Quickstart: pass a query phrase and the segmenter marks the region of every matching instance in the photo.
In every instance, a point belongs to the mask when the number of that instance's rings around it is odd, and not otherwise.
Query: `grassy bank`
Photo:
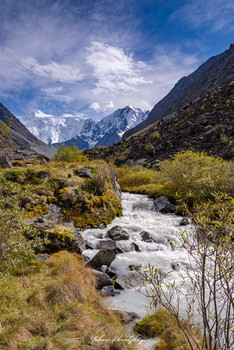
[[[65,225],[67,221],[73,220],[76,227],[93,226],[103,224],[107,224],[117,215],[121,215],[121,204],[115,194],[114,183],[109,166],[103,161],[89,161],[74,148],[72,153],[65,154],[65,158],[59,158],[50,163],[42,165],[36,160],[31,164],[27,161],[15,161],[13,168],[0,170],[0,330],[0,350],[40,350],[101,349],[105,350],[134,349],[136,345],[114,340],[126,338],[119,317],[115,312],[107,309],[95,288],[96,281],[91,270],[83,265],[83,260],[78,254],[61,251],[53,255],[46,262],[39,262],[34,259],[34,248],[48,243],[48,239],[27,223],[24,219],[35,219],[49,212],[49,204],[54,204],[60,208],[60,215],[52,217],[54,221],[49,227],[49,234],[62,241],[72,241],[74,229]],[[80,176],[79,169],[85,168],[91,176],[87,177]]]
[[[36,350],[105,349],[131,349],[130,345],[111,341],[116,337],[124,335],[121,325],[116,314],[105,307],[94,287],[95,283],[93,273],[83,265],[82,259],[78,255],[65,252],[61,252],[53,255],[46,263],[35,263],[27,267],[21,275],[8,277],[0,279],[0,346],[1,350],[32,349]],[[94,337],[101,337],[109,339],[105,342],[95,341]]]

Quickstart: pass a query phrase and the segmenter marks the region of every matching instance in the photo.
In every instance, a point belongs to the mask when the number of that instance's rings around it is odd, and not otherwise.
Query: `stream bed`
[[[162,214],[154,210],[154,201],[145,195],[122,193],[123,216],[115,218],[105,229],[88,229],[82,232],[82,236],[96,248],[100,240],[105,238],[106,232],[111,228],[117,225],[127,231],[129,235],[129,240],[125,240],[119,241],[125,253],[117,254],[115,259],[110,266],[118,275],[131,279],[132,274],[131,265],[146,268],[149,264],[161,269],[163,273],[171,271],[170,278],[176,282],[180,282],[182,278],[182,270],[190,265],[190,263],[187,252],[181,246],[180,236],[181,228],[180,224],[182,217],[171,214]],[[150,299],[145,296],[133,287],[121,291],[120,294],[105,299],[107,307],[124,311],[134,312],[141,318],[153,312],[150,306]],[[143,341],[139,346],[140,349],[151,349],[156,340]],[[152,237],[154,241],[150,242],[143,242],[140,233],[146,230]],[[84,255],[91,258],[97,253],[98,249],[89,249],[84,251]],[[192,225],[187,225],[185,230],[192,230]]]

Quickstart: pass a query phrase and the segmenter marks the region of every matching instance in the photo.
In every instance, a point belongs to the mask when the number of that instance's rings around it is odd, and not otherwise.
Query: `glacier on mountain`
[[[130,106],[126,106],[125,108],[119,109],[98,121],[77,115],[65,114],[61,116],[48,115],[39,110],[31,112],[22,117],[18,117],[23,124],[28,128],[28,130],[45,143],[51,144],[55,144],[63,143],[68,144],[75,143],[81,150],[98,146],[102,146],[111,144],[120,140],[123,134],[128,130],[134,127],[148,117],[149,111],[142,111],[141,109]]]

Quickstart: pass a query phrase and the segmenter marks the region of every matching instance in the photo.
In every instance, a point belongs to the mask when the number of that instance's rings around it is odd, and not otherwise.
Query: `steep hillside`
[[[128,165],[138,164],[156,168],[159,162],[182,150],[191,149],[199,151],[204,151],[211,155],[219,156],[225,159],[233,159],[234,155],[234,112],[233,108],[234,100],[234,83],[229,83],[211,90],[204,94],[199,100],[191,102],[173,114],[166,117],[147,128],[142,132],[122,141],[108,147],[102,147],[91,150],[85,151],[86,155],[92,158],[103,158],[113,162],[117,165],[130,164]]]
[[[191,101],[195,101],[200,98],[201,95],[209,89],[213,88],[222,84],[233,80],[234,72],[234,45],[231,44],[230,48],[219,55],[210,58],[194,72],[188,76],[180,79],[171,91],[159,102],[158,102],[150,113],[147,119],[142,123],[138,125],[133,129],[126,132],[122,138],[126,138],[136,133],[160,119],[172,113],[181,108]]]
[[[31,134],[23,124],[6,108],[0,103],[0,119],[1,125],[7,125],[11,129],[4,133],[0,132],[0,143],[1,153],[5,153],[6,151],[13,150],[28,150],[32,149],[38,153],[46,156],[50,157],[55,153],[54,149],[36,138],[33,134]]]

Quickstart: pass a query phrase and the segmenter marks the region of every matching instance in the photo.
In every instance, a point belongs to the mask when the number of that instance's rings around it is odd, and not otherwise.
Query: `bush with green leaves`
[[[19,204],[22,198],[26,197],[30,194],[30,190],[29,186],[23,187],[17,183],[12,183],[5,178],[3,172],[0,170],[0,274],[8,272],[13,272],[29,263],[34,255],[34,248],[42,244],[42,241],[37,232],[28,225],[25,222],[26,215],[24,209],[20,208]]]
[[[65,144],[61,144],[57,150],[53,158],[53,161],[62,162],[86,162],[88,161],[87,157],[83,155],[83,154],[74,143],[72,146],[66,146]]]
[[[206,201],[214,198],[213,194],[222,193],[233,194],[233,190],[234,180],[233,175],[234,167],[234,163],[225,161],[222,159],[209,156],[203,152],[195,152],[191,150],[185,151],[176,154],[172,159],[163,161],[160,167],[161,179],[167,182],[167,186],[170,191],[174,193],[181,193],[183,200],[189,199],[192,201],[200,203],[205,200]]]
[[[118,180],[122,190],[146,194],[155,198],[164,195],[172,200],[176,200],[179,194],[181,199],[191,206],[204,201],[214,200],[214,194],[221,193],[225,193],[232,196],[234,192],[234,163],[226,161],[222,159],[209,156],[203,152],[196,152],[190,150],[177,153],[171,159],[160,162],[159,170],[149,169],[138,166],[133,167],[125,166],[117,169]]]

